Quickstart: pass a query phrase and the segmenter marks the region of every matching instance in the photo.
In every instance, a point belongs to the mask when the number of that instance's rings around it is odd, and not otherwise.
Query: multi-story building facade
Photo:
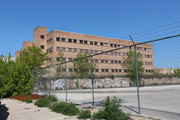
[[[29,47],[33,43],[37,46],[43,49],[43,52],[47,52],[49,53],[49,57],[50,59],[46,62],[48,63],[52,63],[57,60],[57,55],[59,50],[60,50],[64,53],[64,57],[66,61],[70,61],[75,58],[78,53],[83,52],[87,52],[87,50],[93,54],[102,52],[113,49],[118,48],[125,46],[132,45],[132,41],[103,37],[82,34],[76,33],[68,32],[53,30],[51,32],[47,33],[47,28],[38,26],[34,31],[34,41],[32,42],[25,41],[23,44],[23,49],[27,48],[28,45]],[[123,61],[123,57],[127,57],[127,51],[131,50],[135,50],[134,49],[133,47],[127,47],[126,49],[122,49],[107,53],[106,53],[99,55],[93,57],[93,60],[97,67],[96,66],[95,74],[98,75],[121,75],[125,74],[126,69],[121,66],[121,62]],[[137,46],[137,51],[141,53],[144,65],[143,66],[145,69],[144,73],[150,73],[154,68],[153,44],[143,44]],[[72,70],[73,64],[72,63],[68,63],[68,72],[73,72],[74,70],[73,68]],[[20,51],[16,51],[16,57],[20,55]]]

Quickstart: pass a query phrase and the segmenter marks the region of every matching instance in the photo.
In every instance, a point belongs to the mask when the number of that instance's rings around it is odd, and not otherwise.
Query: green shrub
[[[32,100],[29,96],[28,99],[27,98],[26,103],[32,103]]]
[[[79,113],[79,109],[77,109],[75,104],[71,103],[64,102],[60,102],[58,103],[54,103],[50,108],[51,110],[58,113],[62,113],[62,114],[71,116],[76,115]]]
[[[35,106],[36,105],[39,107],[49,107],[51,105],[50,100],[46,99],[39,99],[35,102]]]
[[[113,97],[112,101],[110,98],[111,97],[107,97],[105,100],[105,103],[103,105],[103,109],[94,114],[93,113],[93,118],[101,119],[112,120],[128,120],[129,118],[129,114],[125,114],[121,109],[118,108],[120,108],[120,104],[121,100],[119,99],[116,98],[118,97]]]
[[[93,113],[93,118],[100,119],[101,119],[105,118],[104,113],[105,112],[101,110],[97,111],[99,112]]]
[[[79,80],[77,81],[75,81],[76,90],[77,89],[79,89]]]
[[[53,95],[52,94],[49,98],[51,102],[57,102],[58,100],[59,99],[55,96]]]
[[[91,118],[91,111],[89,110],[83,110],[85,111],[80,111],[79,116],[78,114],[78,119],[87,119]]]

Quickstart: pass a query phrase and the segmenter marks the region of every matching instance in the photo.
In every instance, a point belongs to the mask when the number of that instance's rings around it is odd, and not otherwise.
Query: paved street
[[[175,120],[180,119],[180,91],[180,85],[173,85],[169,86],[163,86],[145,87],[141,87],[140,90],[140,99],[141,113],[142,115],[151,116],[157,118],[165,119],[170,120]],[[110,97],[117,96],[117,97],[122,99],[122,109],[133,114],[137,114],[138,110],[137,97],[137,88],[133,87],[128,87],[130,88],[119,88],[99,89],[94,89],[95,95],[94,93],[95,100],[95,104],[96,106],[100,106],[105,97],[110,96]],[[85,89],[81,90],[68,90],[68,100],[74,102],[78,104],[89,105],[91,105],[92,100],[92,96],[91,89]],[[63,90],[60,90],[56,91],[51,91],[51,93],[56,95],[57,96],[59,100],[64,101],[66,97],[65,91]],[[41,94],[45,94],[42,92],[38,93]]]

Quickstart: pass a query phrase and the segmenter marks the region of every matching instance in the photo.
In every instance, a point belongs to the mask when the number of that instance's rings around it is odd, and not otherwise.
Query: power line
[[[171,30],[172,29],[179,28],[180,26],[175,26],[177,27],[173,27],[171,28],[165,29],[158,31],[146,34],[139,36],[133,38],[137,38],[149,35],[158,33],[164,31]]]
[[[177,31],[173,31],[165,33],[158,35],[150,37],[148,37],[138,40],[139,41],[140,41],[153,38],[156,37],[157,37],[168,34],[172,33],[179,32],[180,30],[175,30]]]
[[[137,33],[132,34],[130,35],[135,35],[133,36],[140,34],[151,31],[157,29],[162,28],[168,26],[169,26],[180,23],[180,21],[176,21],[178,22],[171,23],[166,25],[164,25],[157,27],[147,30]],[[122,37],[119,39],[123,39],[128,37],[129,39],[129,35]]]

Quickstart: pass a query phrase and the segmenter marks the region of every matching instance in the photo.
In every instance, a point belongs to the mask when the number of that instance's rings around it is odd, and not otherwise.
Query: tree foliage
[[[33,43],[31,47],[30,45],[27,49],[22,50],[21,53],[20,59],[24,61],[25,61],[25,62],[29,67],[31,71],[35,70],[35,69],[39,68],[43,65],[45,64],[44,61],[49,59],[47,54],[49,53],[43,53],[42,49],[37,46],[36,47]]]
[[[159,74],[160,70],[157,68],[155,68],[155,70],[154,68],[152,72],[154,76],[157,76]]]
[[[0,76],[2,77],[1,80],[0,89],[1,97],[8,97],[14,95],[24,94],[28,94],[32,92],[32,81],[31,72],[28,65],[27,66],[26,62],[18,58],[17,58],[15,62],[11,60],[11,56],[10,55],[6,58],[3,59],[3,61],[1,56],[0,63]]]
[[[174,70],[174,75],[177,75],[175,76],[180,77],[180,68],[178,68]]]
[[[135,52],[131,50],[127,52],[127,57],[125,57],[127,58],[123,57],[122,67],[125,68],[126,68],[127,75],[130,79],[134,86],[137,80],[136,79],[136,67]],[[141,83],[141,82],[140,78],[142,77],[144,69],[142,59],[140,52],[138,52],[137,55],[137,65],[138,69],[139,83]]]
[[[56,64],[58,64],[56,70],[56,77],[59,78],[63,77],[63,73],[64,73],[63,69],[64,65],[63,67],[64,64],[59,64],[64,62],[64,54],[61,50],[59,51],[58,52],[58,53],[56,57]]]
[[[75,69],[75,73],[82,78],[86,78],[90,76],[91,68],[91,63],[90,58],[84,58],[82,57],[86,57],[90,55],[86,52],[85,53],[81,53],[77,54],[76,59],[78,60],[73,61],[73,66]],[[96,66],[94,63],[93,66],[93,70],[94,70]],[[82,58],[84,59],[79,59]]]

